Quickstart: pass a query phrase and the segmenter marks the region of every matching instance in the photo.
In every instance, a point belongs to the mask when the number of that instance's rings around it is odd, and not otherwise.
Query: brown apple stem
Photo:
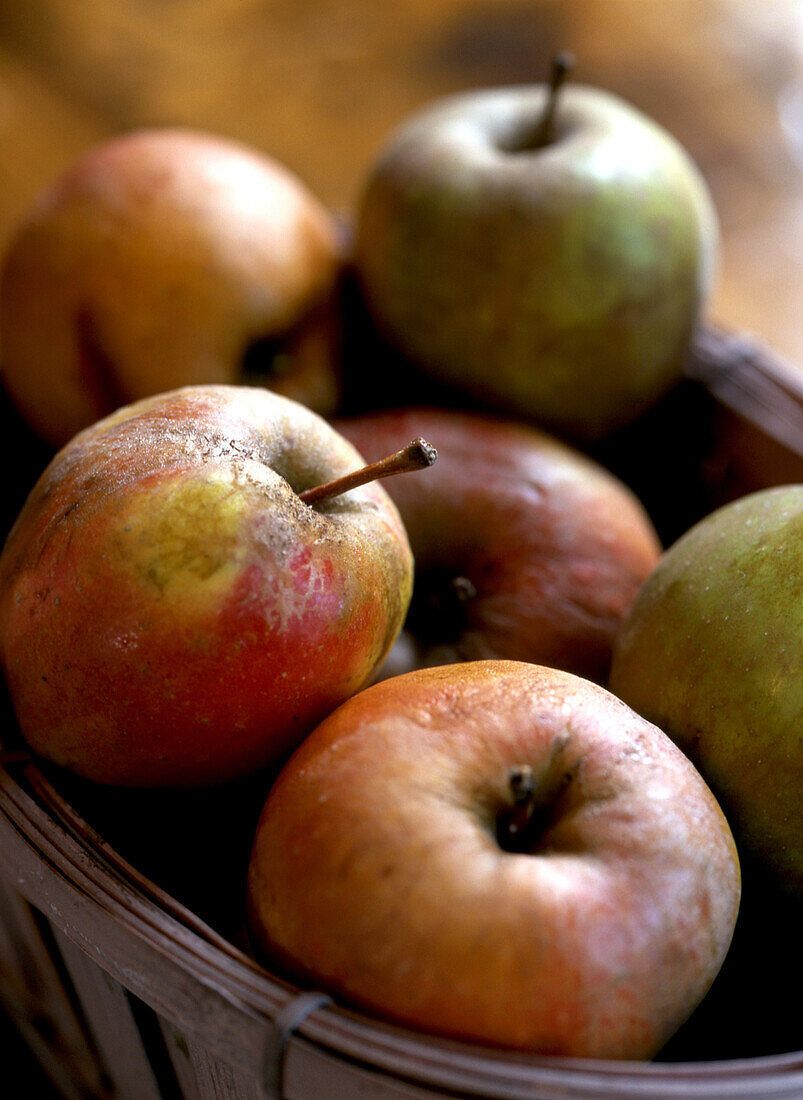
[[[566,51],[560,51],[553,56],[551,69],[548,99],[536,133],[536,147],[541,147],[550,143],[553,139],[554,125],[560,91],[574,67],[574,58],[572,54]]]
[[[526,829],[534,809],[535,777],[531,766],[524,764],[513,767],[508,776],[508,782],[512,804],[505,821],[505,828],[508,840],[513,841]]]
[[[402,450],[341,477],[299,493],[299,499],[309,505],[315,504],[339,495],[367,483],[396,474],[423,469],[432,465],[437,460],[437,450],[421,437],[415,439]]]

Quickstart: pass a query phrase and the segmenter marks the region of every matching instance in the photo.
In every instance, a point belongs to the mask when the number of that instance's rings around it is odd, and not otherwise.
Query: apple
[[[190,786],[223,782],[282,759],[321,718],[362,685],[390,648],[405,616],[411,588],[412,555],[397,511],[382,487],[373,483],[313,504],[318,485],[351,473],[363,464],[358,452],[315,412],[268,390],[216,385],[186,387],[127,406],[75,436],[53,459],[32,490],[0,555],[0,658],[22,733],[36,752],[90,780],[124,786]]]
[[[641,1059],[655,1054],[703,998],[726,955],[735,923],[740,891],[738,857],[725,818],[697,771],[667,737],[600,686],[565,672],[521,662],[481,661],[419,670],[374,684],[348,700],[311,733],[279,774],[259,818],[248,873],[248,921],[259,956],[284,973],[394,1022],[461,1040],[557,1055]]]
[[[478,413],[421,407],[386,410],[333,421],[362,454],[385,453],[419,432],[438,443],[439,462],[425,477],[390,481],[387,489],[401,513],[416,562],[413,596],[404,631],[380,674],[389,675],[422,666],[482,658],[506,658],[553,665],[601,682],[607,680],[613,642],[644,580],[656,565],[661,548],[650,519],[632,492],[599,464],[532,426]]]
[[[644,586],[617,641],[610,682],[611,689],[652,722],[659,724],[694,762],[720,800],[743,853],[787,891],[803,899],[803,755],[800,732],[803,727],[803,484],[760,490],[716,509],[671,545]]]
[[[0,277],[0,334],[4,385],[28,421],[51,445],[60,446],[76,432],[125,403],[191,383],[265,384],[328,415],[339,401],[337,303],[342,235],[333,217],[292,172],[260,152],[216,135],[180,128],[144,128],[93,146],[39,195],[8,243]]]
[[[624,101],[601,90],[583,86],[566,87],[557,99],[566,65],[557,64],[551,86],[502,87],[457,94],[437,101],[403,122],[391,136],[369,173],[356,214],[354,262],[366,307],[381,336],[426,375],[491,408],[523,416],[579,442],[597,440],[639,416],[679,379],[683,355],[711,286],[718,247],[717,217],[705,182],[686,152],[671,135]]]

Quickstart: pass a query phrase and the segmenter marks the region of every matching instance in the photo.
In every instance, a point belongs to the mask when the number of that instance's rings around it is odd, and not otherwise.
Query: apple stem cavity
[[[569,777],[565,776],[554,790],[553,785],[546,776],[537,783],[533,768],[526,764],[517,764],[509,770],[507,778],[507,796],[496,820],[496,838],[499,845],[504,851],[521,854],[529,854],[536,851],[541,835],[548,824],[555,799]]]
[[[477,594],[476,589],[471,580],[461,574],[452,578],[448,586],[448,590],[450,601],[454,608],[463,610],[468,602],[476,597]]]
[[[299,499],[309,505],[317,504],[365,484],[393,475],[423,469],[433,465],[437,458],[437,450],[425,440],[419,437],[412,441],[403,449],[384,458],[324,484],[302,491],[299,495]]]
[[[577,766],[561,767],[559,760],[555,760],[540,775],[537,781],[533,768],[526,764],[515,765],[509,770],[507,778],[507,796],[496,818],[496,839],[502,849],[511,853],[530,854],[538,851],[544,834],[554,820],[557,805],[576,775]]]
[[[535,139],[535,147],[540,148],[549,144],[554,140],[554,133],[555,121],[560,91],[574,67],[575,60],[572,54],[566,51],[559,51],[552,59],[550,78],[548,86],[548,99],[537,129]]]
[[[471,601],[477,597],[477,589],[470,579],[461,574],[454,576],[449,569],[431,568],[420,571],[414,590],[405,625],[406,629],[426,645],[457,645],[461,636],[468,626]]]

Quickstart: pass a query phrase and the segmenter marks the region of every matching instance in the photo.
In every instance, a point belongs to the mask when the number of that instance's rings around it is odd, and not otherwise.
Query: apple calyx
[[[415,589],[405,625],[407,629],[427,644],[456,644],[466,628],[469,604],[477,595],[476,587],[469,578],[461,574],[453,575],[450,570],[430,569],[421,573]]]
[[[540,148],[549,144],[554,140],[554,132],[555,120],[560,91],[574,67],[575,61],[574,56],[566,51],[559,51],[553,56],[548,87],[548,97],[546,105],[536,130],[533,147]]]
[[[437,450],[423,438],[419,437],[410,442],[405,448],[384,458],[329,482],[305,490],[298,494],[301,501],[309,505],[317,504],[365,484],[393,475],[422,469],[432,466],[437,458]]]

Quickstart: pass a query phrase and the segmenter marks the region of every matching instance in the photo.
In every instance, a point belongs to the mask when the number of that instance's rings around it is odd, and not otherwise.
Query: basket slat
[[[34,910],[20,894],[0,878],[0,1002],[47,1075],[68,1100],[85,1100],[107,1096],[105,1069],[87,1039],[82,1017],[73,1000],[73,991],[66,988],[51,945],[46,943]]]
[[[182,1100],[202,1100],[195,1072],[190,1054],[189,1041],[186,1035],[169,1020],[162,1016],[157,1016],[158,1021],[167,1054],[171,1062],[180,1091]]]
[[[165,1100],[155,1077],[124,988],[97,965],[55,927],[54,936],[84,1010],[96,1046],[103,1058],[114,1086],[115,1100]]]
[[[206,1045],[190,1038],[188,1042],[189,1053],[197,1085],[197,1094],[200,1100],[265,1100],[265,1093],[254,1076],[237,1067],[213,1057]]]
[[[213,952],[198,950],[199,940],[175,924],[173,920],[153,907],[150,921],[141,920],[137,909],[126,905],[126,891],[121,891],[116,880],[102,881],[101,868],[17,787],[16,791],[9,776],[0,772],[0,793],[13,795],[0,814],[0,871],[10,882],[18,881],[31,903],[47,911],[52,922],[99,966],[144,1003],[189,1033],[202,1033],[217,1058],[252,1067],[257,1065],[267,1026],[256,1011],[249,1011],[223,986],[223,978]],[[155,924],[161,924],[161,934],[156,932]]]

